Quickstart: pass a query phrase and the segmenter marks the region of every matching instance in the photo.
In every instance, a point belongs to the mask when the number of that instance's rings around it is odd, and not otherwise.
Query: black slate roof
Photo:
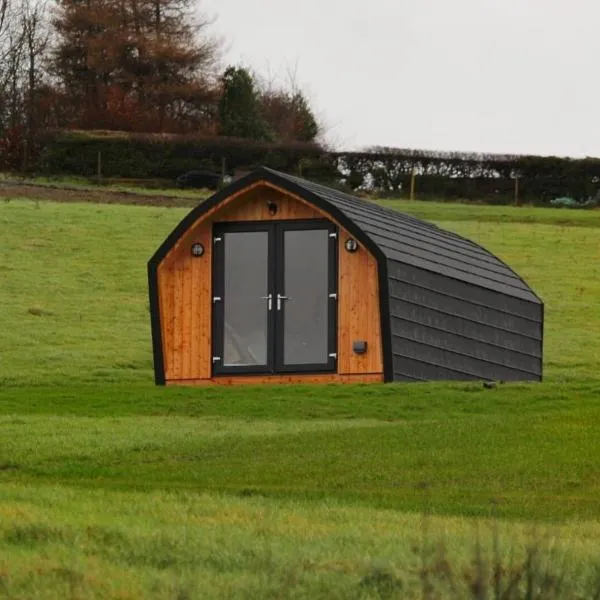
[[[357,226],[379,248],[386,258],[439,274],[443,276],[541,305],[541,300],[517,274],[498,258],[477,244],[458,235],[406,214],[395,211],[342,192],[303,179],[266,168],[262,168],[252,174],[258,179],[262,175],[265,180],[287,187],[291,185],[318,197],[320,202],[336,209]]]

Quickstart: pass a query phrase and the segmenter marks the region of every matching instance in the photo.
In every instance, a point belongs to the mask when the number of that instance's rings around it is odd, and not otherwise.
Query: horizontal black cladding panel
[[[405,251],[413,253],[417,256],[430,257],[434,260],[438,257],[444,259],[468,269],[472,267],[478,269],[511,279],[515,279],[514,273],[506,266],[489,254],[486,259],[471,256],[465,253],[442,247],[432,244],[429,240],[420,239],[402,232],[402,238],[397,235],[401,232],[389,233],[370,225],[361,224],[362,229],[374,240],[383,246],[401,248]]]
[[[487,277],[471,268],[461,268],[451,266],[435,261],[416,256],[403,251],[399,251],[384,247],[382,249],[389,260],[414,266],[414,267],[439,274],[452,280],[456,280],[495,291],[505,295],[518,298],[527,301],[534,298],[528,287],[519,280],[515,280],[515,285],[499,281],[496,277]]]
[[[424,250],[409,246],[401,240],[392,241],[386,240],[378,236],[371,236],[385,252],[387,256],[393,256],[393,253],[406,254],[416,259],[433,263],[439,271],[444,268],[455,270],[466,275],[479,278],[484,281],[486,285],[502,285],[527,291],[527,286],[506,267],[502,273],[492,270],[486,265],[477,265],[449,255],[445,256],[433,252],[429,249]],[[404,256],[398,256],[399,260],[404,260]]]
[[[444,380],[448,381],[481,380],[482,378],[477,376],[455,371],[438,366],[401,356],[394,356],[393,360],[394,372],[394,380],[399,381],[421,380],[425,381],[438,380]]]
[[[541,304],[533,301],[535,297],[530,291],[526,293],[531,296],[532,301],[524,300],[504,293],[482,288],[478,285],[456,280],[451,277],[442,275],[417,267],[393,260],[388,260],[388,276],[392,279],[411,284],[455,298],[464,300],[487,307],[506,312],[513,315],[541,323]]]
[[[443,349],[467,357],[485,361],[513,369],[521,370],[536,375],[540,375],[540,362],[539,357],[518,353],[479,341],[473,340],[451,333],[434,329],[409,321],[391,317],[391,329],[393,336],[427,345],[435,349]]]
[[[515,333],[497,327],[493,327],[461,317],[453,316],[443,312],[425,307],[417,303],[409,302],[392,297],[390,301],[390,312],[392,316],[420,324],[425,327],[429,327],[442,332],[447,332],[463,336],[468,339],[484,342],[509,350],[520,352],[539,358],[541,354],[541,341],[524,335],[520,333]]]
[[[390,301],[390,306],[393,307],[395,303],[408,303],[433,310],[440,314],[461,319],[466,322],[472,322],[474,326],[489,326],[538,340],[542,338],[541,323],[520,317],[475,303],[467,299],[457,298],[393,279],[389,281]]]
[[[392,335],[392,353],[395,361],[397,357],[404,357],[436,367],[440,367],[465,376],[464,378],[473,379],[507,381],[540,381],[540,376],[536,374],[464,355],[452,351]],[[442,379],[445,377],[435,377],[431,379]],[[406,375],[412,375],[409,371]]]
[[[362,211],[340,207],[347,215],[361,225],[366,232],[375,232],[380,234],[387,233],[397,239],[401,238],[409,240],[420,241],[440,251],[449,251],[481,261],[493,264],[498,264],[497,259],[482,249],[474,246],[468,240],[458,239],[448,232],[437,229],[432,233],[429,229],[423,231],[416,227],[414,223],[409,221],[399,213],[392,215],[380,215],[366,214]]]

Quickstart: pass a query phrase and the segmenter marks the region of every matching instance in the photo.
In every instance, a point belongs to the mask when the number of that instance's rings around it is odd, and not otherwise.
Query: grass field
[[[434,221],[485,245],[514,267],[546,301],[545,378],[541,385],[502,385],[490,391],[476,384],[435,384],[195,389],[154,388],[152,378],[145,262],[186,211],[153,207],[48,203],[17,200],[0,204],[0,597],[96,598],[289,597],[426,597],[429,576],[448,598],[473,593],[475,580],[493,581],[493,565],[502,564],[506,587],[513,577],[526,587],[531,543],[542,544],[554,578],[565,572],[560,596],[556,582],[538,597],[593,597],[600,534],[600,212],[389,201],[391,206]],[[479,531],[486,559],[476,560],[475,531]]]
[[[203,200],[211,194],[210,190],[202,189],[181,189],[174,187],[174,182],[167,180],[158,180],[152,185],[144,184],[142,180],[125,181],[121,180],[106,180],[99,185],[93,178],[88,178],[76,176],[64,176],[46,177],[42,176],[30,177],[0,173],[0,184],[16,183],[22,186],[35,186],[43,188],[62,190],[78,190],[82,192],[121,192],[136,195],[182,198],[197,200]]]

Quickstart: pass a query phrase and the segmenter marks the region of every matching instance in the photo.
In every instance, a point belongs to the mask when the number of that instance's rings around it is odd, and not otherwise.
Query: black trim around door
[[[222,299],[213,303],[212,335],[213,345],[213,357],[220,359],[213,361],[212,372],[213,376],[226,375],[335,372],[337,365],[337,338],[338,232],[336,226],[328,220],[314,219],[271,222],[240,222],[215,224],[213,228],[213,298]],[[326,363],[291,365],[283,365],[283,327],[285,315],[285,302],[278,311],[277,296],[283,289],[284,250],[283,239],[284,231],[297,230],[316,230],[324,230],[328,232],[328,324],[327,340],[328,358]],[[267,364],[247,366],[223,366],[225,314],[225,276],[224,235],[233,232],[256,232],[268,232],[268,292],[271,296],[271,307],[267,314]]]

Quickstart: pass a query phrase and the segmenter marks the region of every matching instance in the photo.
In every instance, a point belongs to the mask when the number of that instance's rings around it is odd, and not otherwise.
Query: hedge
[[[97,175],[99,155],[101,163],[101,173],[103,177],[144,178],[158,178],[173,179],[185,172],[200,168],[211,168],[219,173],[224,158],[227,172],[231,173],[236,169],[263,165],[286,171],[297,171],[300,160],[319,157],[323,152],[319,145],[306,143],[276,144],[222,137],[205,138],[194,136],[123,134],[92,132],[49,132],[43,137],[42,149],[35,170],[47,174],[64,174],[91,177]]]
[[[412,175],[416,177],[416,198],[469,199],[497,203],[514,202],[516,189],[520,201],[546,204],[556,197],[567,196],[581,201],[598,195],[600,188],[600,158],[577,159],[553,157],[459,153],[376,147],[366,152],[328,152],[315,143],[292,143],[280,144],[225,137],[209,137],[109,132],[56,131],[45,133],[41,140],[41,149],[35,169],[44,174],[67,174],[91,177],[96,176],[100,154],[102,176],[108,178],[150,178],[173,179],[189,170],[210,168],[220,172],[223,160],[230,175],[237,169],[247,170],[262,165],[297,174],[333,186],[354,190],[363,189],[382,194],[408,196]]]

